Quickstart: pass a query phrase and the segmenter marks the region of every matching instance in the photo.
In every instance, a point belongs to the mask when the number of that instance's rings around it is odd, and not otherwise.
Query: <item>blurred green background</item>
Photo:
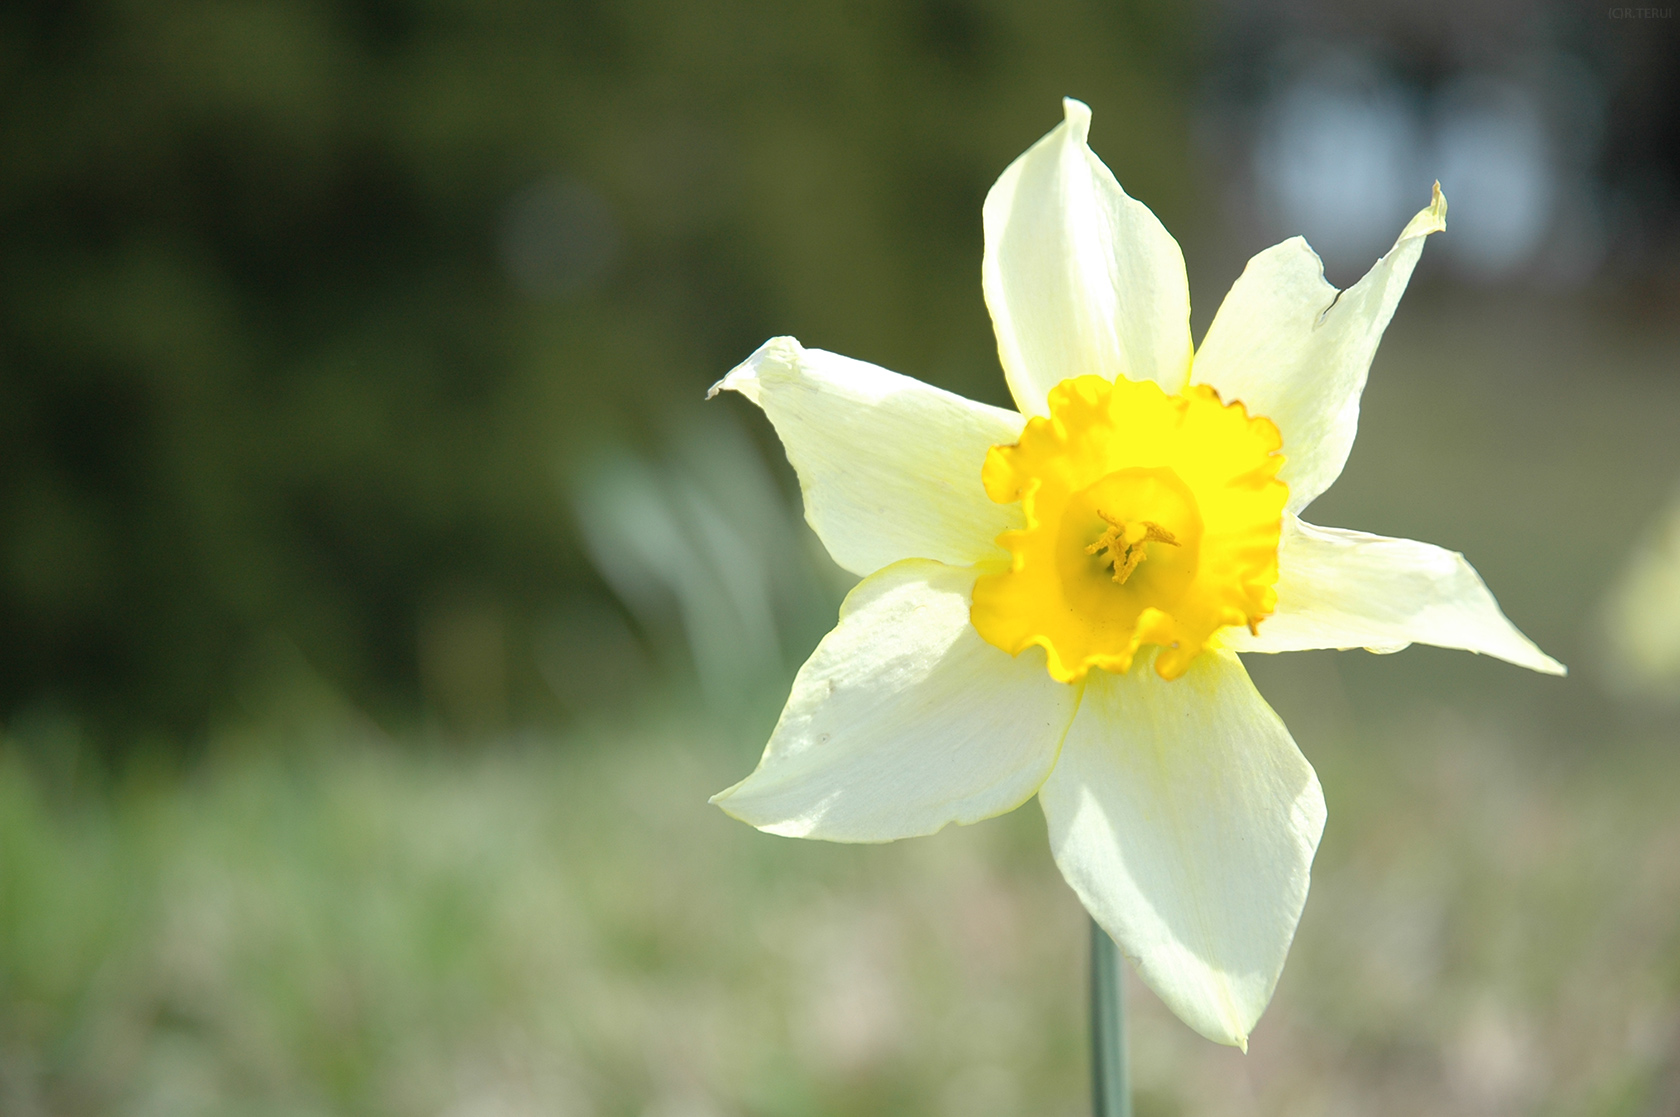
[[[17,2],[0,9],[0,1034],[0,1114],[1071,1114],[1084,1111],[1083,916],[1051,865],[1036,809],[924,841],[860,850],[771,839],[725,819],[704,798],[749,771],[796,668],[848,586],[799,521],[795,487],[766,422],[739,399],[702,403],[704,388],[773,333],[876,362],[992,403],[1008,403],[979,289],[980,203],[999,171],[1058,120],[1064,93],[1093,105],[1092,146],[1185,245],[1198,335],[1249,253],[1305,231],[1340,285],[1354,281],[1441,177],[1453,206],[1377,359],[1349,471],[1312,518],[1464,550],[1523,629],[1574,669],[1562,682],[1454,652],[1252,657],[1251,669],[1321,773],[1332,813],[1291,965],[1246,1058],[1198,1040],[1137,988],[1133,1054],[1141,1113],[1680,1113],[1680,743],[1671,696],[1624,687],[1601,604],[1680,479],[1680,44],[1672,17],[1555,5],[1106,4],[941,0],[907,3]]]

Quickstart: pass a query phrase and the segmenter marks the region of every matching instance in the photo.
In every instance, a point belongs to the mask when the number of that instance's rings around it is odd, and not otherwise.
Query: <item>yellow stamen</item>
[[[1125,522],[1098,509],[1096,515],[1109,524],[1109,528],[1093,543],[1086,548],[1086,554],[1096,554],[1101,551],[1107,551],[1104,561],[1112,565],[1114,582],[1124,584],[1135,570],[1147,557],[1146,545],[1150,542],[1158,542],[1176,547],[1180,545],[1174,535],[1153,521],[1146,520],[1138,521],[1129,527]]]

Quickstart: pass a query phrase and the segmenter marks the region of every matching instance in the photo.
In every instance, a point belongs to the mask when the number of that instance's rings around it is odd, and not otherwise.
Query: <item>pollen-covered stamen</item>
[[[1158,542],[1177,547],[1179,543],[1174,535],[1153,521],[1143,520],[1129,524],[1098,509],[1097,514],[1110,526],[1099,538],[1085,549],[1088,555],[1106,551],[1102,561],[1112,565],[1114,582],[1124,584],[1135,570],[1147,557],[1147,543]]]

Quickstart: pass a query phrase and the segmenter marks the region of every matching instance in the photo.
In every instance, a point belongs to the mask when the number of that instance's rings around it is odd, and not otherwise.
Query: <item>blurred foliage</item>
[[[339,735],[226,748],[186,780],[126,779],[119,795],[58,799],[0,744],[0,1112],[12,1117],[212,1117],[218,1115],[437,1117],[1072,1117],[1090,1112],[1084,1061],[1084,913],[1053,867],[1038,807],[913,842],[845,847],[765,836],[722,816],[704,798],[751,766],[754,742],[724,739],[672,710],[554,747],[429,756]],[[1201,1039],[1132,981],[1129,1028],[1138,1117],[1359,1113],[1380,1117],[1586,1114],[1668,1117],[1680,1102],[1680,822],[1672,808],[1680,783],[1671,741],[1601,733],[1590,749],[1548,756],[1489,707],[1412,702],[1396,719],[1369,716],[1370,695],[1416,685],[1417,651],[1346,672],[1362,653],[1258,657],[1257,677],[1319,769],[1332,807],[1309,902],[1278,991],[1244,1055]],[[1453,666],[1483,682],[1517,670],[1456,654]]]
[[[340,737],[280,759],[272,746],[202,766],[193,781],[136,781],[122,796],[66,813],[0,748],[0,1036],[0,1110],[10,1117],[253,1114],[484,1117],[665,1115],[1077,1112],[1084,1093],[1079,976],[1081,913],[1050,867],[1042,834],[1029,815],[958,841],[866,850],[773,840],[723,818],[704,799],[739,761],[687,720],[646,719],[637,731],[579,739],[579,747],[423,758]]]
[[[1006,163],[1059,119],[1058,97],[1076,92],[1097,107],[1095,142],[1131,189],[1181,228],[1193,206],[1185,164],[1188,14],[1167,6],[944,0],[804,3],[234,0],[22,0],[0,8],[0,632],[0,717],[81,719],[107,740],[188,741],[238,703],[243,678],[271,674],[267,648],[292,648],[379,718],[407,723],[421,705],[465,733],[556,712],[532,647],[566,636],[567,619],[602,594],[568,523],[564,478],[605,444],[658,445],[710,382],[772,333],[786,332],[996,401],[1003,393],[978,285],[980,200]]]

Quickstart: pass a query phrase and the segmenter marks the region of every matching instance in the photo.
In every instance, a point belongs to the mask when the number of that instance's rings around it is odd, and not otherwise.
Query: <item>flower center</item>
[[[1097,540],[1085,549],[1088,554],[1106,553],[1105,562],[1112,565],[1114,582],[1124,584],[1138,565],[1148,557],[1146,543],[1159,542],[1172,546],[1180,546],[1172,534],[1152,521],[1139,521],[1129,526],[1124,522],[1098,509],[1096,514],[1110,526]]]
[[[991,448],[981,475],[989,496],[1000,503],[1022,502],[1026,528],[1002,534],[997,541],[1012,554],[1009,570],[984,575],[976,582],[970,619],[983,638],[1014,655],[1035,644],[1046,649],[1049,674],[1063,682],[1078,682],[1093,667],[1124,674],[1142,645],[1160,645],[1155,668],[1165,679],[1180,676],[1220,629],[1239,624],[1253,629],[1276,605],[1277,550],[1288,487],[1275,476],[1283,463],[1280,434],[1270,420],[1249,416],[1241,403],[1223,404],[1211,387],[1193,386],[1180,396],[1167,396],[1156,384],[1087,376],[1061,382],[1049,395],[1050,416],[1029,420],[1017,444]]]

